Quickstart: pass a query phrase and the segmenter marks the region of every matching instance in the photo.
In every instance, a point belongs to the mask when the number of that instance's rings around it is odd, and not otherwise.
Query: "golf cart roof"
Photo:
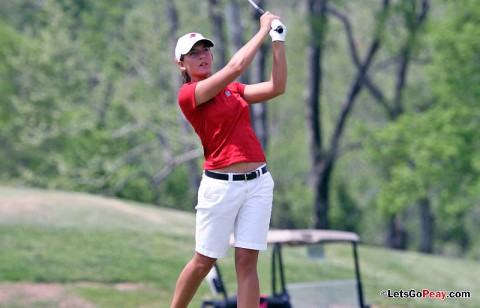
[[[331,242],[359,242],[359,237],[356,233],[343,231],[331,230],[307,229],[298,229],[296,230],[270,230],[268,234],[268,238],[267,243],[272,244],[278,243],[288,245],[308,245],[320,243]]]

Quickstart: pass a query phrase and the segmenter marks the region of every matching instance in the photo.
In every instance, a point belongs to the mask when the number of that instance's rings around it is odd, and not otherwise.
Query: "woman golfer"
[[[236,52],[226,66],[216,73],[212,72],[213,55],[210,48],[214,46],[213,42],[198,33],[189,33],[178,39],[175,51],[175,57],[185,82],[179,91],[178,100],[181,109],[201,140],[205,155],[204,172],[198,192],[198,203],[196,207],[196,243],[195,254],[182,271],[178,279],[171,308],[187,307],[202,281],[218,258],[226,257],[229,247],[230,234],[234,232],[235,261],[238,286],[238,307],[253,308],[259,305],[259,282],[257,272],[257,265],[259,250],[267,250],[267,236],[271,215],[274,183],[266,165],[266,159],[260,144],[251,126],[248,104],[266,101],[284,93],[286,89],[287,69],[284,45],[286,29],[277,16],[267,12],[260,18],[260,29],[241,49]],[[248,67],[268,34],[272,37],[273,61],[271,75],[268,81],[255,84],[242,84],[235,81]],[[279,25],[283,26],[284,31],[275,31]]]

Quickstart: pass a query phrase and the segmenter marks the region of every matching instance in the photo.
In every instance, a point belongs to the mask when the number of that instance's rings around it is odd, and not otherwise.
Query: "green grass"
[[[0,281],[30,281],[50,283],[57,282],[67,283],[85,281],[112,283],[119,282],[152,282],[159,283],[161,287],[168,287],[168,281],[175,279],[174,274],[170,269],[181,266],[178,260],[178,254],[186,254],[193,248],[187,245],[177,248],[178,242],[174,239],[162,234],[148,233],[120,230],[89,230],[66,228],[4,227],[0,227],[0,232],[2,236],[2,248],[0,268]],[[165,278],[160,281],[158,275]]]
[[[26,301],[25,296],[20,293],[3,302],[0,296],[0,307],[61,307],[60,301],[70,299],[82,300],[96,307],[168,307],[178,274],[194,252],[194,218],[193,214],[84,194],[4,187],[0,187],[0,295],[17,286],[58,285],[64,286],[56,298],[51,298]],[[480,265],[472,261],[388,250],[382,248],[359,246],[360,264],[367,302],[378,307],[480,307]],[[325,257],[321,259],[310,259],[305,247],[295,248],[287,247],[283,248],[287,281],[296,282],[353,277],[352,251],[349,245],[332,244],[325,246]],[[444,301],[428,299],[397,299],[380,297],[380,291],[385,289],[398,290],[422,289],[451,291],[464,290],[472,292],[472,299],[449,299]],[[232,253],[227,258],[219,261],[229,291],[233,294],[237,288]],[[260,254],[259,271],[263,293],[270,293],[270,252]],[[201,298],[209,297],[209,288],[203,283],[190,307],[200,307]]]
[[[100,285],[91,285],[91,286],[79,288],[74,293],[92,302],[101,307],[156,307],[164,307],[161,304],[158,287],[146,286],[141,286],[140,288],[129,291],[111,289],[113,288]],[[162,295],[165,297],[166,294]]]

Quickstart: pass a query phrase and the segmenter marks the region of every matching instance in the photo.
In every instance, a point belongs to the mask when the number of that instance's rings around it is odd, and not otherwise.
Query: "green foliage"
[[[349,231],[356,232],[360,232],[360,224],[362,220],[362,213],[358,205],[358,204],[350,193],[348,188],[345,183],[340,183],[336,185],[335,195],[333,199],[332,206],[333,204],[330,214],[332,229]]]
[[[10,159],[10,155],[15,155],[15,144],[17,141],[15,137],[15,129],[11,127],[10,123],[11,119],[11,113],[13,110],[13,106],[9,97],[15,93],[15,88],[12,81],[14,69],[6,60],[11,54],[15,54],[21,47],[22,40],[21,35],[14,30],[9,24],[5,23],[2,18],[0,22],[0,93],[3,93],[0,96],[0,140],[2,141],[2,145],[0,149],[0,178],[5,177],[13,168],[12,163]]]
[[[12,93],[14,89],[13,90],[12,83],[8,82],[9,76],[9,72],[11,68],[5,60],[10,54],[15,52],[18,47],[19,43],[16,41],[19,39],[19,35],[10,25],[6,23],[2,20],[0,23],[0,59],[3,59],[0,63],[0,77],[2,81],[0,85],[0,91],[6,95],[2,95],[1,100],[2,104],[6,104],[6,97]],[[2,112],[6,112],[4,108],[2,108]]]
[[[312,217],[311,214],[311,198],[312,200],[311,192],[305,182],[303,181],[284,183],[277,180],[275,184],[274,204],[272,214],[272,219],[271,224],[273,228],[300,229],[308,228],[311,224]]]
[[[478,186],[480,173],[478,167],[478,151],[480,147],[478,132],[479,114],[475,109],[480,96],[478,88],[480,64],[478,51],[480,47],[478,40],[480,21],[480,10],[469,2],[465,4],[451,3],[452,8],[450,17],[435,23],[430,30],[433,49],[429,69],[431,80],[431,87],[435,102],[431,107],[424,111],[405,114],[397,121],[375,134],[375,140],[370,140],[369,149],[372,160],[377,161],[388,171],[388,181],[380,183],[380,190],[377,200],[379,207],[387,216],[399,213],[423,199],[428,199],[434,202],[436,217],[439,222],[437,226],[437,235],[440,240],[454,242],[463,250],[473,242],[465,228],[465,219],[470,211],[478,205]]]
[[[164,8],[153,2],[147,2],[133,7],[131,2],[84,1],[80,2],[49,0],[37,8],[40,13],[28,23],[18,23],[18,27],[26,27],[22,34],[27,44],[19,53],[9,55],[7,61],[11,65],[13,77],[9,83],[14,90],[9,100],[12,105],[7,123],[11,131],[12,147],[5,160],[14,158],[21,163],[13,164],[3,175],[4,179],[15,178],[17,182],[38,186],[107,193],[148,202],[157,202],[157,187],[153,187],[151,179],[167,162],[168,156],[181,153],[184,139],[193,141],[193,137],[180,137],[177,113],[172,91],[163,90],[170,82],[170,70],[158,70],[165,63],[170,63],[171,57],[165,53],[158,52],[165,46],[166,27],[158,28],[158,17]],[[164,143],[177,137],[177,142]]]
[[[478,71],[480,64],[480,56],[478,52],[480,44],[475,38],[480,35],[480,30],[478,26],[480,22],[480,12],[477,1],[468,0],[461,3],[453,1],[449,1],[448,12],[449,17],[432,25],[430,32],[434,50],[432,53],[433,60],[432,64],[429,68],[430,75],[432,78],[432,89],[438,101],[445,106],[451,106],[459,102],[463,105],[472,107],[476,106],[480,92],[478,86],[480,79],[478,75]]]

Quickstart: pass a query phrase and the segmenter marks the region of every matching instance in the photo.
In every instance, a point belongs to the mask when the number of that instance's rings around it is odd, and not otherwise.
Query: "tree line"
[[[288,27],[287,50],[289,77],[287,92],[282,98],[251,107],[252,124],[266,152],[276,183],[275,200],[272,226],[284,228],[333,228],[359,232],[365,242],[390,247],[479,258],[480,247],[475,238],[480,230],[479,183],[480,160],[477,128],[480,114],[478,107],[480,1],[381,0],[347,1],[311,0],[299,1],[263,0],[259,5],[281,16]],[[258,28],[258,17],[250,5],[237,0],[182,1],[84,0],[22,0],[0,3],[0,139],[0,178],[3,183],[98,193],[191,211],[195,203],[203,159],[201,145],[176,105],[176,94],[181,84],[180,74],[172,60],[176,38],[189,31],[200,31],[215,41],[214,59],[217,70]],[[267,78],[270,55],[267,41],[241,82],[256,82]]]

